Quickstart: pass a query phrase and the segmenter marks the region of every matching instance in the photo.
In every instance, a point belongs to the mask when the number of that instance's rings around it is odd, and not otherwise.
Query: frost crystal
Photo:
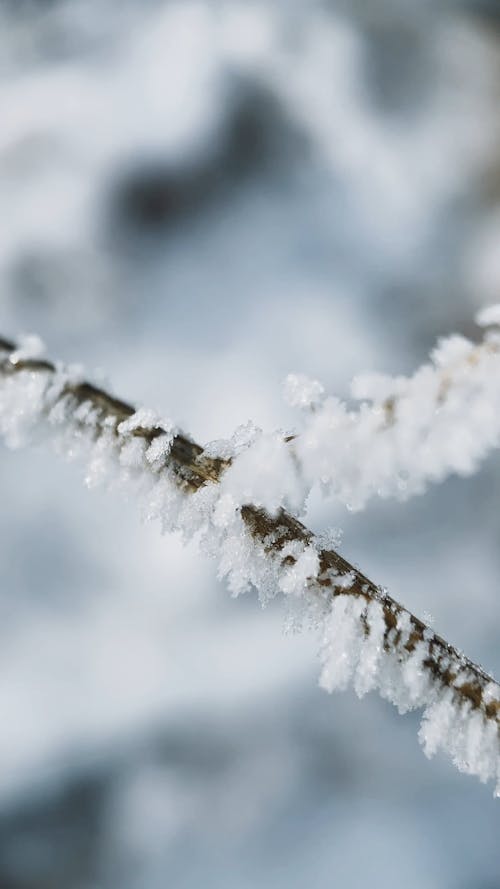
[[[261,434],[247,447],[240,453],[223,475],[221,486],[223,493],[230,493],[238,505],[251,504],[261,507],[274,514],[283,506],[297,513],[302,509],[307,492],[300,476],[295,458],[280,433],[267,435]]]
[[[319,381],[311,379],[304,375],[300,374],[289,374],[286,379],[284,385],[284,393],[286,402],[292,407],[298,407],[304,409],[315,407],[320,403],[324,394],[324,387]]]
[[[441,750],[448,754],[459,770],[478,777],[484,783],[491,780],[496,782],[495,794],[500,796],[500,745],[498,721],[494,718],[487,718],[482,710],[474,707],[471,701],[461,702],[452,688],[436,685],[431,682],[425,663],[430,654],[429,642],[419,642],[411,652],[405,647],[409,634],[408,614],[402,614],[397,626],[401,635],[398,645],[390,645],[381,604],[373,601],[368,604],[361,597],[341,594],[335,597],[324,623],[320,685],[328,691],[345,690],[351,683],[359,697],[375,688],[403,712],[420,707],[424,708],[419,737],[425,753],[429,757]]]
[[[427,756],[444,749],[461,770],[500,784],[500,756],[498,730],[500,687],[486,676],[342,560],[329,550],[339,542],[331,531],[315,537],[296,520],[314,479],[322,479],[341,497],[361,506],[372,493],[414,493],[450,471],[472,472],[481,456],[498,443],[500,432],[500,359],[497,344],[489,339],[477,348],[456,336],[440,343],[431,365],[421,368],[412,378],[358,380],[357,391],[369,400],[353,412],[337,400],[328,398],[318,406],[319,388],[294,380],[296,404],[318,405],[291,449],[281,433],[266,435],[251,424],[239,428],[230,441],[214,443],[205,453],[155,412],[141,409],[124,419],[124,405],[81,381],[80,372],[8,354],[0,364],[0,433],[11,448],[50,439],[65,456],[84,460],[86,484],[120,487],[141,501],[144,518],[159,520],[163,531],[178,530],[185,539],[196,537],[203,551],[217,560],[219,577],[225,577],[233,596],[255,588],[263,605],[280,591],[290,603],[291,627],[300,620],[321,630],[321,685],[330,691],[352,685],[360,697],[375,688],[402,712],[418,707],[424,708],[420,738]],[[196,476],[196,461],[216,457],[232,462],[212,474]],[[187,453],[185,462],[175,455]]]
[[[304,594],[308,580],[312,579],[316,577],[319,569],[319,558],[318,553],[315,548],[311,545],[305,547],[298,542],[289,544],[282,548],[281,554],[284,561],[288,558],[293,559],[293,563],[290,567],[286,568],[279,581],[279,587],[284,594],[288,595],[301,596]]]
[[[479,346],[459,335],[443,338],[432,354],[431,363],[424,365],[411,377],[392,377],[376,374],[355,377],[351,388],[352,396],[361,402],[355,410],[334,397],[326,397],[314,412],[307,414],[290,445],[299,463],[302,477],[308,489],[319,482],[323,490],[353,509],[361,509],[374,496],[404,499],[423,492],[430,483],[440,482],[451,474],[471,475],[490,452],[500,445],[500,341],[490,332]],[[480,314],[483,323],[500,323],[500,307],[491,307]]]
[[[476,323],[482,327],[495,326],[500,325],[500,304],[495,304],[482,309],[476,316]]]
[[[240,425],[235,431],[230,439],[222,439],[213,441],[206,444],[204,448],[204,454],[209,457],[223,459],[233,459],[239,454],[255,442],[262,434],[262,430],[250,421],[248,423]]]
[[[10,361],[14,364],[21,360],[41,357],[45,350],[45,346],[39,335],[28,334],[23,336],[19,337],[18,346],[14,351],[10,353]]]

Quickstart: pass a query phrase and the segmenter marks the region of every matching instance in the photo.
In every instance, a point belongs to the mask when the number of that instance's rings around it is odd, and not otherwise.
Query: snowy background
[[[356,371],[409,372],[424,360],[437,337],[455,329],[472,336],[475,310],[500,298],[500,18],[497,3],[280,0],[264,2],[20,2],[0,3],[0,333],[38,332],[54,357],[83,362],[125,398],[160,409],[203,442],[225,435],[249,419],[269,429],[294,423],[282,396],[282,379],[291,370],[317,376],[342,397]],[[416,740],[417,714],[403,717],[374,695],[359,702],[352,692],[328,696],[317,687],[316,638],[283,634],[279,602],[261,611],[252,595],[233,601],[197,549],[140,522],[135,505],[84,489],[79,470],[45,451],[2,451],[0,457],[0,885],[4,889],[149,889],[209,887],[296,889],[305,885],[423,889],[496,889],[500,884],[500,805],[476,780],[459,775],[444,758],[427,762]],[[473,480],[453,480],[406,504],[373,502],[360,514],[312,497],[307,520],[314,528],[342,527],[344,554],[487,669],[500,676],[500,470],[495,456]]]

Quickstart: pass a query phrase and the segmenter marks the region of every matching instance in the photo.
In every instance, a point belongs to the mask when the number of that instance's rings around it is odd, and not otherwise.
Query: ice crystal
[[[11,448],[49,439],[67,458],[84,460],[86,484],[119,487],[140,500],[144,518],[159,520],[163,531],[179,531],[185,539],[197,538],[203,551],[217,560],[219,577],[224,577],[233,596],[255,588],[263,605],[280,591],[291,604],[289,626],[296,627],[299,620],[321,629],[322,686],[330,691],[352,685],[359,697],[375,689],[402,712],[419,707],[424,709],[420,738],[427,756],[444,749],[461,770],[500,784],[497,704],[500,690],[495,682],[483,690],[480,703],[459,691],[472,685],[476,677],[464,659],[450,649],[451,686],[429,670],[435,638],[430,628],[416,634],[414,619],[403,609],[388,612],[387,593],[357,582],[355,571],[323,567],[322,550],[337,544],[336,534],[290,536],[289,529],[279,521],[280,510],[301,511],[312,481],[323,477],[338,495],[362,505],[376,489],[386,495],[399,491],[403,479],[410,494],[451,471],[472,472],[485,452],[497,445],[500,432],[500,356],[490,339],[477,348],[456,337],[441,343],[431,363],[410,378],[391,381],[378,377],[356,385],[367,401],[354,413],[336,399],[325,399],[308,418],[303,432],[291,448],[281,433],[265,434],[252,425],[240,428],[229,442],[212,444],[208,455],[231,461],[217,480],[193,487],[169,458],[177,429],[157,413],[141,409],[122,421],[76,386],[80,371],[13,361],[8,354],[0,371],[0,433]],[[243,516],[244,506],[277,518],[267,536],[254,535]],[[312,405],[313,394],[302,391],[297,403]]]

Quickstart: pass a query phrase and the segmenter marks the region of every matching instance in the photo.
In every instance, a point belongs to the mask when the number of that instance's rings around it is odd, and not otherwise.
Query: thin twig
[[[320,597],[323,602],[339,595],[360,597],[367,603],[376,602],[381,606],[385,623],[384,648],[404,664],[419,645],[426,645],[426,656],[421,665],[436,687],[450,690],[457,705],[480,711],[485,719],[495,721],[500,732],[500,686],[491,676],[400,604],[335,551],[323,549],[319,552],[319,573],[309,580],[307,595]],[[231,461],[207,456],[202,447],[180,432],[174,437],[167,461],[179,486],[187,493],[196,491],[205,485],[218,483]],[[248,503],[241,508],[241,515],[252,536],[273,556],[279,558],[284,548],[292,542],[308,545],[314,542],[314,534],[292,515],[282,509],[276,516],[271,516],[262,509]],[[96,429],[110,428],[110,420],[114,420],[113,429],[134,414],[134,407],[90,383],[66,384],[58,398],[72,395],[76,406],[89,402],[94,410]],[[15,344],[0,337],[0,350],[6,353],[0,364],[0,373],[4,377],[22,372],[56,374],[56,366],[49,360],[17,357]],[[166,431],[158,426],[153,428],[138,427],[123,435],[140,437],[149,443]],[[403,635],[398,628],[401,617],[406,617],[411,632]],[[295,557],[288,552],[281,559],[286,566],[295,564]],[[339,576],[345,579],[341,586],[335,581]]]

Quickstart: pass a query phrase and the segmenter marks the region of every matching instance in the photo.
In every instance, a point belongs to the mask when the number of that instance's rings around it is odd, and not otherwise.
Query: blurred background
[[[500,9],[497,0],[349,0],[264,0],[260,2],[111,0],[1,0],[0,5],[0,333],[37,332],[56,358],[83,362],[122,397],[160,409],[205,443],[251,419],[268,429],[295,423],[282,398],[282,378],[292,370],[314,375],[342,397],[355,371],[409,372],[424,360],[437,337],[455,330],[474,336],[473,315],[480,306],[500,300]],[[330,696],[319,690],[315,637],[283,634],[283,614],[278,602],[261,611],[252,594],[233,601],[197,549],[140,522],[136,505],[84,489],[81,470],[44,451],[9,452],[2,446],[0,463],[0,889],[255,889],[301,889],[304,885],[422,889],[498,889],[500,885],[500,806],[476,780],[462,776],[443,758],[427,762],[417,742],[418,714],[402,717],[372,694],[359,703],[352,692]],[[487,669],[500,675],[500,467],[496,455],[473,480],[453,480],[406,504],[373,502],[365,513],[351,514],[312,495],[307,521],[316,529],[342,527],[343,553]]]

